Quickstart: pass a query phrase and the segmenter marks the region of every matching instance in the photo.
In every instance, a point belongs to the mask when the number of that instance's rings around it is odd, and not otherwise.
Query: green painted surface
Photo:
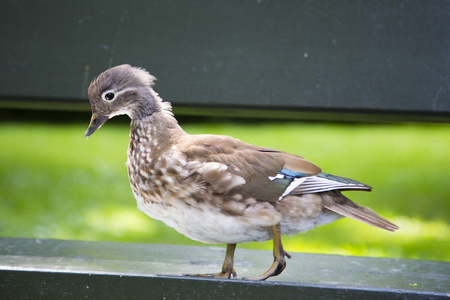
[[[354,297],[368,299],[392,299],[403,297],[410,299],[430,299],[445,298],[445,294],[449,292],[450,264],[435,262],[392,259],[380,259],[293,253],[292,258],[287,263],[287,268],[281,275],[266,282],[251,282],[239,280],[214,280],[179,276],[184,273],[201,272],[217,272],[220,268],[224,253],[223,249],[147,244],[136,244],[0,238],[0,290],[3,296],[56,298],[60,296],[80,298],[90,295],[98,299],[106,297],[131,299],[138,298],[171,298],[196,299],[207,296],[222,299],[247,297],[268,299],[274,296],[301,297],[308,299],[350,298]],[[262,273],[272,262],[271,252],[238,249],[236,253],[235,267],[239,277]]]

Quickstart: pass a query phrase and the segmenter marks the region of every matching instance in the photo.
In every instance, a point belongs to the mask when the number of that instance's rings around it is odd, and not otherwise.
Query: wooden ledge
[[[225,248],[100,242],[24,239],[14,238],[0,238],[0,293],[2,299],[51,298],[140,299],[206,299],[275,298],[329,299],[333,298],[372,299],[396,299],[400,298],[417,299],[448,299],[450,291],[450,263],[444,262],[341,256],[293,253],[283,274],[264,282],[254,282],[237,280],[223,280],[183,277],[178,274],[217,272],[221,267]],[[248,250],[237,248],[235,266],[239,277],[257,275],[265,271],[273,261],[271,251]]]

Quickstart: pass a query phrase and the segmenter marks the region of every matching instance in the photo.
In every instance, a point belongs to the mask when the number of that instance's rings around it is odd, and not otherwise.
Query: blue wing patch
[[[303,177],[310,176],[310,175],[304,173],[292,171],[288,169],[284,168],[277,174],[285,175],[285,178],[292,179]]]

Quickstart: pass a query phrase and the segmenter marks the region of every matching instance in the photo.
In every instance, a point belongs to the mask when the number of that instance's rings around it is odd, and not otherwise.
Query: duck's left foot
[[[265,280],[270,277],[278,275],[282,273],[286,266],[286,262],[285,257],[291,258],[291,256],[288,252],[284,251],[281,240],[280,225],[272,226],[273,242],[273,247],[274,261],[272,265],[266,272],[259,276],[243,278],[243,280],[257,280],[261,281]]]

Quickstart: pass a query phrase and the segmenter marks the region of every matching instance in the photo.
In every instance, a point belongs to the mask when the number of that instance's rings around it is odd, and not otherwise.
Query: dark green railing
[[[0,238],[0,299],[82,299],[86,298],[101,299],[367,299],[448,299],[450,276],[450,263],[396,259],[355,257],[296,253],[291,253],[293,257],[287,263],[287,267],[281,275],[264,282],[253,282],[238,280],[222,280],[185,277],[180,274],[199,272],[215,272],[220,270],[225,248],[141,244],[24,239]],[[263,272],[271,264],[272,256],[270,251],[247,250],[238,248],[236,253],[235,267],[239,277],[257,275]]]

